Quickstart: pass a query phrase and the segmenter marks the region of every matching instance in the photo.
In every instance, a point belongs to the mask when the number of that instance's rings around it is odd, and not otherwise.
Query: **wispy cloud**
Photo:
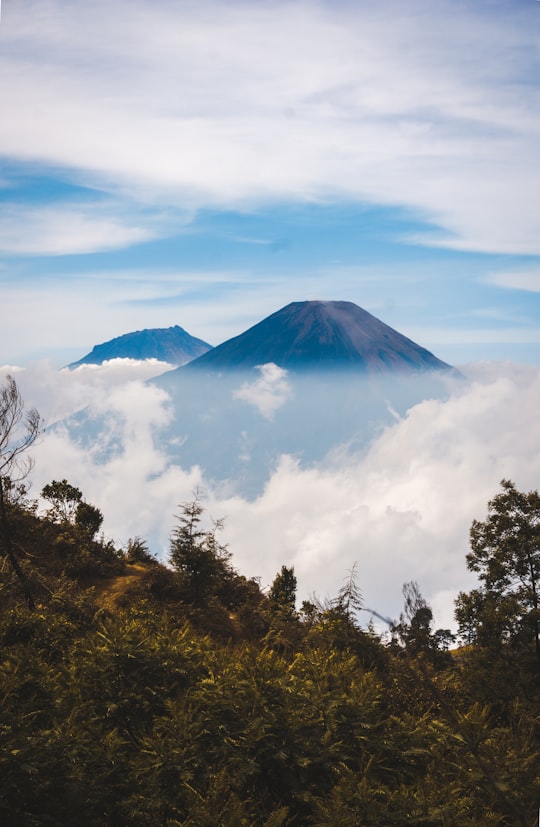
[[[0,89],[8,117],[0,124],[0,153],[16,159],[38,161],[61,167],[67,177],[151,203],[158,198],[179,206],[250,205],[286,199],[325,200],[340,197],[411,207],[440,227],[446,235],[417,237],[420,244],[439,244],[456,249],[539,253],[540,245],[538,198],[538,86],[530,81],[539,71],[535,42],[538,20],[536,4],[482,3],[458,6],[447,0],[349,4],[272,2],[261,4],[203,2],[199,4],[99,2],[74,7],[50,0],[39,3],[12,4],[3,17]]]
[[[270,240],[264,239],[247,237],[239,236],[235,236],[232,240],[238,243],[246,244],[250,244],[258,246],[271,246],[277,243]]]
[[[466,327],[444,328],[416,327],[412,329],[407,329],[407,335],[418,341],[431,341],[440,346],[446,344],[475,344],[484,343],[531,344],[540,343],[540,330],[536,324],[518,327],[505,325],[496,327]]]
[[[30,360],[60,359],[58,367],[79,359],[95,345],[136,329],[161,328],[179,324],[191,334],[213,344],[218,344],[258,321],[258,313],[265,302],[252,298],[266,288],[266,301],[273,311],[290,299],[291,283],[267,284],[263,278],[251,283],[248,275],[237,271],[185,270],[181,268],[146,269],[67,271],[44,277],[41,272],[31,276],[19,275],[16,264],[0,273],[3,319],[0,328],[0,352],[6,360],[27,364]],[[225,283],[234,297],[233,303],[222,301],[222,288]],[[302,295],[301,278],[298,278],[298,295]]]
[[[131,246],[157,237],[159,233],[152,230],[147,221],[144,226],[134,226],[116,216],[104,214],[102,209],[89,206],[84,207],[71,205],[34,208],[17,206],[9,203],[3,205],[0,211],[0,252],[11,254],[34,255],[59,255],[91,253]]]
[[[540,268],[533,268],[531,269],[493,273],[486,277],[486,281],[494,285],[505,288],[522,290],[536,293],[540,292]]]

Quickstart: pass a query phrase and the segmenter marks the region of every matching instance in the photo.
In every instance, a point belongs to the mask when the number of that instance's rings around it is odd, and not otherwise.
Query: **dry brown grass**
[[[91,583],[94,589],[95,600],[102,608],[113,608],[117,606],[124,597],[127,591],[139,582],[148,570],[145,566],[138,564],[126,564],[124,571],[120,574],[110,578],[104,579]]]

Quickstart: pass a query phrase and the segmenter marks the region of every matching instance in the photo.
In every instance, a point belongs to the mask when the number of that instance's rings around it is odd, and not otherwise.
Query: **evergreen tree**
[[[358,625],[356,617],[357,613],[364,608],[362,593],[357,583],[357,565],[355,562],[343,584],[339,591],[337,598],[334,602],[334,610],[343,616],[347,622],[354,626]]]
[[[272,607],[276,610],[292,615],[295,613],[296,605],[296,601],[297,579],[294,573],[294,567],[289,568],[283,564],[280,572],[276,575],[270,589],[268,596]]]
[[[217,532],[222,529],[223,520],[214,521],[212,529],[204,530],[201,526],[204,509],[200,502],[198,492],[193,500],[180,505],[181,511],[178,517],[178,524],[171,534],[169,561],[182,577],[186,587],[186,598],[196,606],[201,606],[209,595],[217,591],[221,583],[233,574],[229,561],[231,556],[226,547],[217,540]]]

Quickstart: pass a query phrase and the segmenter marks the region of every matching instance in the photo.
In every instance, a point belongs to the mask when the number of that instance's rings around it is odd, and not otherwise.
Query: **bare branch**
[[[8,375],[5,386],[0,387],[0,476],[8,476],[12,478],[14,471],[19,481],[27,476],[33,465],[32,460],[25,455],[28,449],[35,443],[41,432],[42,420],[37,410],[32,408],[25,412],[23,401],[16,383],[12,377]]]
[[[17,559],[14,541],[12,537],[7,498],[14,482],[19,482],[26,477],[32,467],[32,459],[25,453],[36,441],[40,433],[42,422],[37,410],[33,408],[25,412],[24,403],[14,379],[9,375],[5,385],[0,388],[0,548],[8,560],[23,589],[29,608],[33,609],[35,605],[31,587],[24,571]]]

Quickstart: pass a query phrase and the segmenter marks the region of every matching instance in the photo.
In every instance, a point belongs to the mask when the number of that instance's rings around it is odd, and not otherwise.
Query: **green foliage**
[[[417,581],[411,581],[403,585],[404,609],[400,616],[399,622],[392,627],[394,638],[398,640],[405,654],[414,657],[420,655],[427,657],[435,664],[442,666],[448,665],[451,661],[448,651],[451,644],[455,643],[455,637],[450,630],[444,629],[433,630],[433,613],[431,608],[422,596]]]
[[[63,525],[74,525],[91,540],[97,534],[103,521],[103,513],[96,507],[84,502],[81,490],[67,482],[65,478],[62,481],[53,480],[42,489],[41,496],[50,502],[51,506],[47,512],[47,517],[53,522]]]
[[[82,500],[82,492],[76,487],[69,484],[65,478],[62,482],[54,480],[50,483],[44,486],[41,492],[41,496],[50,502],[51,506],[47,512],[47,515],[51,521],[62,523],[74,523],[78,506]]]
[[[152,554],[146,542],[143,538],[137,536],[128,540],[127,546],[125,554],[127,562],[133,564],[139,563],[146,564],[151,564],[156,562],[155,558]]]
[[[210,595],[219,590],[221,584],[232,576],[233,572],[229,562],[230,554],[225,546],[221,545],[217,539],[217,533],[222,527],[222,521],[215,521],[212,529],[202,530],[201,522],[204,511],[197,494],[194,500],[182,504],[177,527],[172,531],[169,561],[180,575],[185,586],[186,599],[198,607],[204,605]]]
[[[354,625],[356,624],[356,614],[364,608],[362,594],[357,582],[356,562],[350,571],[343,585],[339,590],[337,598],[334,602],[334,608],[337,613],[342,614],[347,621]]]
[[[431,611],[413,581],[407,585],[398,644],[387,646],[358,620],[362,601],[354,567],[336,598],[322,605],[315,599],[295,611],[296,579],[292,568],[281,567],[266,598],[256,581],[237,575],[216,536],[219,525],[204,529],[204,511],[198,499],[184,506],[171,542],[174,570],[155,561],[141,537],[131,541],[121,561],[113,546],[76,522],[41,516],[22,497],[8,502],[10,526],[16,542],[29,550],[23,562],[37,600],[32,612],[20,598],[20,582],[9,568],[0,569],[0,773],[0,824],[28,826],[179,825],[194,827],[356,827],[422,825],[438,827],[520,827],[534,823],[540,796],[539,684],[533,653],[520,646],[504,646],[501,658],[479,643],[437,659],[448,640],[443,629],[433,633]],[[489,595],[485,579],[469,600],[472,638],[478,640],[478,618]],[[514,611],[523,612],[523,595],[514,593]],[[509,629],[521,639],[520,619]]]
[[[296,601],[297,579],[294,573],[294,567],[289,568],[283,565],[280,572],[276,576],[270,588],[269,597],[270,603],[273,609],[277,611],[281,611],[291,615],[295,613]]]
[[[501,483],[502,491],[488,503],[488,518],[483,522],[474,520],[470,534],[471,550],[467,555],[468,568],[478,574],[481,586],[469,594],[460,594],[457,601],[456,616],[460,625],[460,631],[468,639],[499,650],[502,646],[534,643],[537,660],[540,661],[540,496],[536,490],[526,493],[519,492],[511,481],[504,479]]]
[[[103,521],[103,513],[97,508],[83,501],[77,505],[75,513],[75,526],[91,539],[96,535],[100,528]]]

